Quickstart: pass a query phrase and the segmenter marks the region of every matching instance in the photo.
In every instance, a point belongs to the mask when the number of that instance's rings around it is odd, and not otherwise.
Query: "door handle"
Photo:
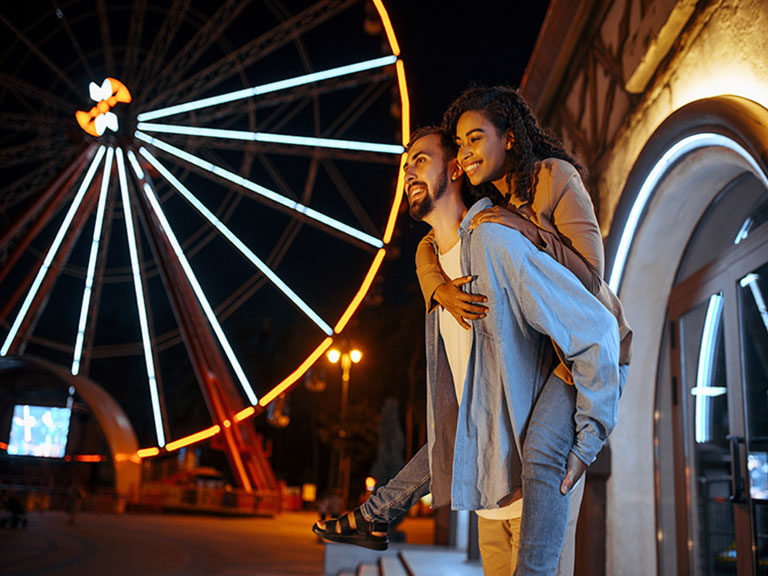
[[[742,476],[741,455],[740,445],[744,443],[744,438],[739,436],[731,435],[726,436],[730,442],[731,468],[731,494],[730,499],[732,503],[742,503],[745,501],[744,496],[744,480]]]

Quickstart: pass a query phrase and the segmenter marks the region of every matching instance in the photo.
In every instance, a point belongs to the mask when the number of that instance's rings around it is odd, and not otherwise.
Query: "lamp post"
[[[328,351],[327,357],[330,362],[335,364],[340,362],[342,370],[342,389],[340,413],[340,441],[338,453],[338,471],[337,482],[340,484],[341,494],[345,507],[348,499],[350,470],[350,459],[346,452],[346,422],[349,388],[351,367],[353,363],[358,363],[362,358],[362,352],[357,349],[351,349],[347,346],[343,351],[335,348]]]

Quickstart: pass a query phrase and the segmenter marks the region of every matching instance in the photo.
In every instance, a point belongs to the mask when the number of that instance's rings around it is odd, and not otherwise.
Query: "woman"
[[[631,332],[624,318],[620,303],[603,281],[604,259],[602,240],[591,200],[583,185],[579,167],[558,141],[539,127],[534,116],[522,97],[510,87],[476,87],[468,88],[450,107],[443,118],[443,130],[455,136],[457,160],[478,194],[491,196],[496,206],[479,214],[472,223],[473,228],[486,221],[516,228],[533,243],[571,270],[590,292],[597,296],[618,319],[622,343],[620,363],[628,364]],[[432,239],[429,235],[419,245],[416,258],[418,275],[428,311],[441,304],[463,326],[469,330],[468,320],[485,317],[484,295],[463,293],[460,286],[471,281],[470,277],[448,279],[439,266]],[[480,531],[480,548],[498,549],[508,542],[512,559],[516,556],[517,537],[512,532],[521,525],[511,510],[506,518],[503,513],[480,518],[484,529]],[[559,572],[565,574],[572,572],[573,538],[565,550]],[[563,380],[572,384],[573,379],[565,364],[561,363],[554,372]],[[578,491],[571,510],[578,511],[581,495]],[[576,514],[571,513],[569,529],[575,529]]]

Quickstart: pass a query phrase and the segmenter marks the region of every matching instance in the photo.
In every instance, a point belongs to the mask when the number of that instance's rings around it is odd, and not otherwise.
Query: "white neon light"
[[[360,72],[393,64],[397,61],[397,57],[392,55],[349,65],[343,66],[249,88],[244,89],[229,93],[139,114],[136,118],[140,121],[146,121],[230,102],[311,83]]]
[[[152,132],[238,140],[263,142],[292,145],[362,151],[399,155],[405,151],[404,146],[326,138],[306,137],[268,133],[173,125],[149,123],[145,122],[137,124],[137,129]]]
[[[238,378],[243,389],[252,405],[256,405],[258,400],[227,339],[207,299],[172,230],[152,189],[148,183],[144,183],[143,188],[146,196],[151,205],[194,292],[216,335]]]
[[[100,241],[111,172],[114,149],[110,146],[107,151],[100,192],[89,259],[78,327],[71,371],[74,376],[79,373],[83,343],[91,296],[94,276]]]
[[[702,335],[698,362],[696,387],[692,390],[696,390],[695,423],[695,439],[698,444],[711,441],[711,397],[719,395],[717,388],[712,386],[712,380],[714,367],[716,338],[722,315],[722,295],[713,293],[709,300]],[[709,388],[715,388],[710,393]]]
[[[684,156],[698,149],[709,147],[723,147],[735,152],[750,165],[755,176],[759,178],[764,186],[768,189],[768,180],[754,159],[740,144],[722,135],[711,133],[702,133],[687,137],[673,145],[654,166],[642,185],[631,209],[629,216],[622,232],[610,276],[609,285],[614,292],[618,293],[621,283],[629,252],[642,215],[653,191],[672,164]]]
[[[157,384],[154,361],[149,332],[147,313],[140,270],[136,239],[126,175],[124,159],[122,149],[117,149],[117,156],[118,173],[121,193],[133,281],[136,298],[141,334],[152,408],[158,445],[162,448],[166,443],[163,426],[159,395]]]
[[[140,152],[176,190],[216,228],[233,246],[255,266],[287,297],[324,332],[330,337],[333,333],[333,329],[289,287],[227,227],[209,210],[164,166],[147,150],[142,147]]]
[[[768,310],[761,291],[757,283],[759,276],[753,273],[751,273],[740,280],[741,287],[749,287],[767,332],[768,330]]]
[[[24,319],[51,264],[55,257],[96,171],[105,151],[105,147],[101,146],[98,150],[62,223],[51,245],[40,269],[37,274],[0,351],[0,356],[6,356],[17,333],[19,328]]]
[[[128,150],[127,153],[129,161],[134,171],[140,180],[144,180],[144,173],[136,157],[136,156],[132,150]]]
[[[229,181],[254,192],[272,201],[304,215],[377,248],[383,247],[383,241],[378,239],[308,207],[242,177],[237,174],[220,167],[144,133],[136,130],[135,137],[187,162],[221,177]]]

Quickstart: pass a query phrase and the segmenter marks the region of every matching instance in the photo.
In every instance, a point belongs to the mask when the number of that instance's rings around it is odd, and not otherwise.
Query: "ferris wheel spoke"
[[[251,404],[256,404],[258,400],[227,338],[220,325],[216,316],[185,255],[170,225],[167,220],[154,191],[146,180],[143,184],[143,192],[163,231],[199,303],[210,324],[242,387]]]
[[[174,0],[164,19],[160,29],[156,35],[148,52],[145,57],[136,77],[136,84],[142,88],[137,101],[144,101],[148,91],[155,83],[150,80],[158,78],[157,73],[161,63],[165,58],[166,54],[186,16],[191,0]]]
[[[280,134],[261,132],[254,132],[189,126],[185,126],[140,122],[137,126],[138,130],[160,133],[244,141],[252,141],[265,143],[323,148],[329,148],[356,151],[374,152],[399,156],[404,152],[404,146],[378,143]]]
[[[159,102],[176,100],[180,94],[196,96],[205,93],[233,75],[241,68],[246,68],[313,29],[358,1],[359,0],[321,0],[302,12],[283,22],[239,49],[229,53],[225,57],[184,81],[170,87],[151,101],[148,106],[153,106]]]
[[[189,70],[220,37],[237,18],[250,2],[250,0],[228,0],[219,7],[215,14],[208,18],[200,29],[184,47],[164,67],[158,75],[164,86],[176,86]]]
[[[54,152],[51,147],[56,143],[49,139],[43,138],[38,139],[22,144],[0,149],[0,168],[6,168],[35,162],[40,163],[49,159]]]
[[[136,75],[139,45],[143,29],[147,4],[147,0],[134,0],[130,20],[130,25],[126,49],[125,63],[123,73],[129,85],[132,85]]]
[[[103,53],[108,74],[113,75],[115,74],[115,68],[112,45],[109,29],[109,24],[107,18],[106,0],[97,0],[97,12],[99,24],[99,28],[102,44],[102,53]]]
[[[81,47],[69,24],[69,20],[65,13],[61,12],[59,8],[58,3],[54,1],[54,7],[58,12],[57,14],[67,35],[79,58],[87,77],[92,77],[94,76],[93,72],[85,55],[83,52]]]
[[[64,239],[87,190],[105,153],[105,147],[101,146],[92,162],[52,243],[49,248],[44,260],[34,279],[25,299],[20,308],[3,345],[0,349],[0,356],[6,356],[24,320],[37,293]]]
[[[257,184],[230,171],[224,169],[200,158],[143,133],[137,132],[136,137],[141,140],[176,157],[255,193],[259,196],[306,218],[311,222],[319,223],[333,230],[340,232],[348,237],[356,239],[376,248],[380,248],[384,245],[381,240],[354,228],[304,205]]]
[[[0,12],[0,21],[14,33],[18,39],[28,47],[31,52],[61,80],[75,94],[81,93],[77,86],[63,70],[52,61],[31,41],[4,16]]]
[[[380,232],[356,197],[349,184],[343,176],[341,172],[331,160],[326,158],[320,161],[326,173],[331,179],[343,199],[362,226],[370,233],[380,236]]]
[[[75,104],[59,95],[39,87],[7,73],[0,72],[0,84],[3,88],[11,90],[16,96],[25,101],[36,101],[38,105],[31,107],[35,110],[39,109],[39,104],[50,106],[64,113],[69,117],[76,108]]]
[[[79,320],[78,324],[71,371],[73,375],[79,375],[80,365],[87,320],[89,315],[90,304],[97,259],[101,238],[102,228],[114,153],[114,149],[110,146],[107,151],[96,215],[89,259]]]
[[[161,447],[165,445],[165,436],[156,373],[155,363],[149,331],[149,324],[138,255],[136,237],[128,188],[123,154],[122,149],[118,149],[117,154],[118,173],[124,216],[134,288],[136,298],[145,363],[150,391],[151,402],[158,445]]]
[[[368,85],[358,96],[324,131],[324,135],[328,136],[332,134],[339,135],[345,133],[370,107],[373,103],[377,101],[386,90],[391,87],[389,83],[382,83]],[[400,149],[402,153],[402,147]]]
[[[143,147],[140,152],[165,179],[213,226],[252,264],[279,290],[313,322],[327,335],[333,334],[332,328],[308,305],[268,266],[225,225],[209,210],[164,166],[150,153]]]
[[[349,75],[394,64],[398,58],[394,56],[387,56],[374,59],[303,75],[296,77],[247,88],[228,93],[155,110],[140,113],[137,117],[138,121],[145,122],[159,118],[209,107],[284,90],[330,79]]]

